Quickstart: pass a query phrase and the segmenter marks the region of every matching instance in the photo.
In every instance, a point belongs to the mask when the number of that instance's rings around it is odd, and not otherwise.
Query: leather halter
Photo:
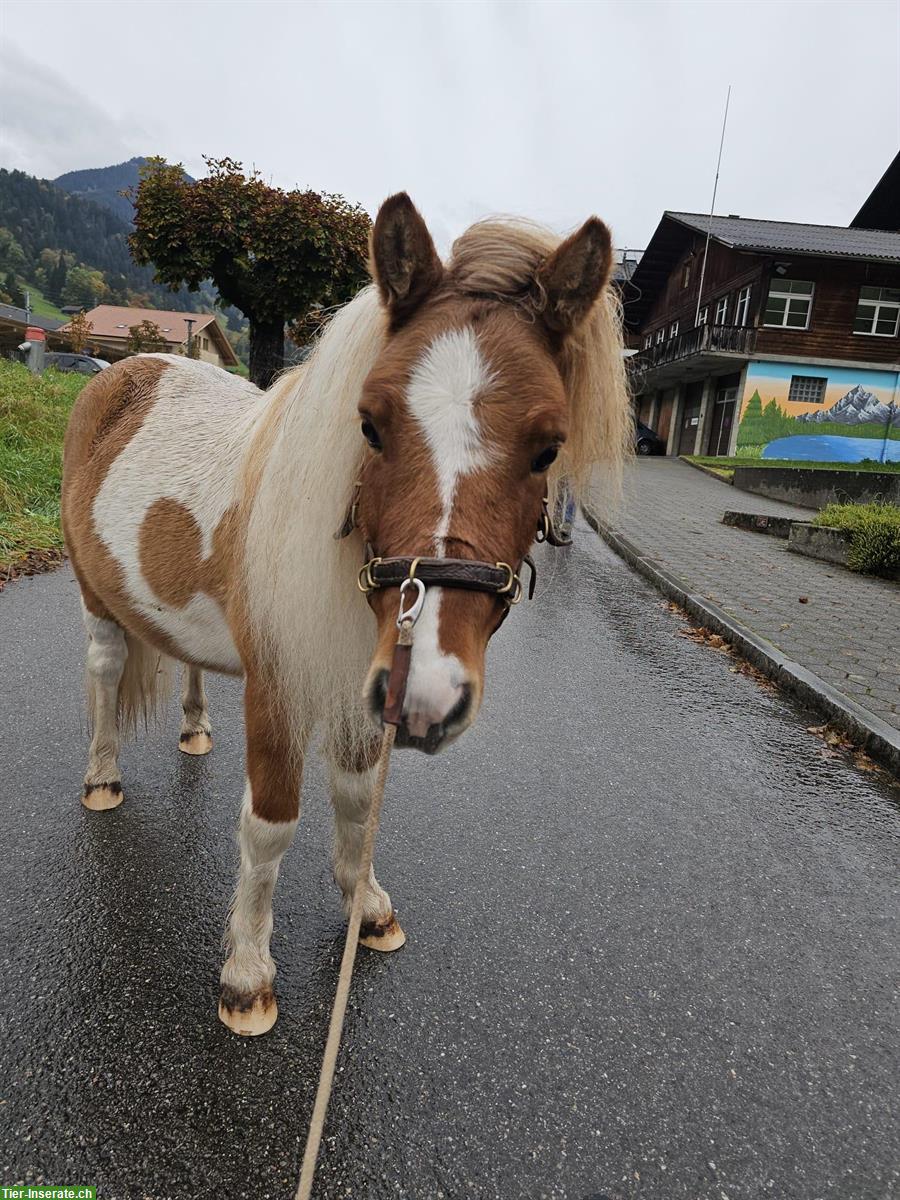
[[[530,572],[528,599],[535,595],[536,567],[530,555],[525,555],[515,570],[509,563],[467,559],[402,556],[382,557],[376,555],[367,542],[365,561],[359,572],[358,586],[367,596],[377,589],[400,587],[405,580],[418,580],[427,585],[483,592],[495,595],[507,608],[519,602],[524,591],[520,575],[522,565],[528,565]],[[572,539],[561,534],[555,526],[549,511],[549,497],[544,495],[535,540],[555,546],[571,545]],[[356,529],[362,482],[356,481],[344,520],[334,536],[337,540],[345,538]]]

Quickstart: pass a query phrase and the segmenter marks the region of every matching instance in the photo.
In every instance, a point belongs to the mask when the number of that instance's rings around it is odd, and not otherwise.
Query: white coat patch
[[[413,369],[407,393],[407,406],[426,439],[438,481],[442,513],[434,535],[436,556],[443,558],[459,479],[490,464],[492,456],[489,446],[485,446],[474,403],[489,386],[493,377],[483,357],[474,330],[465,328],[441,334],[435,339]],[[423,610],[417,625],[404,709],[411,733],[423,737],[431,724],[439,723],[460,697],[466,673],[457,656],[443,654],[440,648],[439,629],[442,589],[430,588],[427,593]]]
[[[142,575],[139,558],[139,530],[149,507],[160,499],[172,499],[189,510],[201,530],[203,558],[211,556],[213,532],[236,497],[239,471],[251,428],[266,403],[257,389],[226,377],[219,367],[162,356],[174,365],[161,375],[154,402],[139,430],[111,466],[94,500],[93,517],[97,533],[122,569],[130,603],[191,659],[211,668],[240,673],[242,666],[222,609],[212,597],[198,592],[181,608],[163,603]]]

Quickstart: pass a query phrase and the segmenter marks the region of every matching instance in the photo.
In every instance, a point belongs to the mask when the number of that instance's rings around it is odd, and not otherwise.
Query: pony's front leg
[[[228,921],[226,944],[230,952],[222,970],[219,1016],[228,1027],[238,1034],[255,1035],[269,1031],[278,1016],[273,986],[276,967],[269,950],[273,925],[272,896],[283,854],[290,845],[298,822],[303,748],[294,748],[286,725],[263,682],[248,675],[245,691],[245,713],[247,737],[247,779],[239,826],[240,862],[239,877]]]
[[[335,815],[335,837],[333,857],[334,877],[341,890],[345,912],[349,914],[358,873],[366,822],[370,807],[380,740],[376,739],[360,753],[330,747],[328,755],[331,798]],[[370,867],[363,907],[360,943],[372,949],[386,952],[396,950],[405,944],[406,938],[394,913],[389,895],[379,884],[375,876],[374,867]]]
[[[190,755],[204,755],[210,752],[212,748],[211,728],[203,679],[203,669],[190,664],[184,664],[182,679],[182,696],[183,718],[179,741],[179,750]]]

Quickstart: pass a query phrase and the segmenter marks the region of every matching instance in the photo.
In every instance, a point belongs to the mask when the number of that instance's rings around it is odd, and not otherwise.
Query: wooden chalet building
[[[889,229],[848,228],[741,218],[666,211],[623,294],[625,327],[635,353],[629,360],[637,416],[667,441],[667,453],[733,454],[739,442],[740,421],[752,400],[754,416],[761,406],[784,425],[844,420],[847,406],[861,405],[884,424],[885,406],[900,404],[900,232]],[[708,225],[711,234],[703,268]]]

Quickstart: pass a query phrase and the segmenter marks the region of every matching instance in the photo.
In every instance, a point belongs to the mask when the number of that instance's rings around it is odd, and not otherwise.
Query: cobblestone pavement
[[[612,524],[642,551],[791,657],[893,727],[900,730],[900,587],[892,583],[851,573],[845,569],[787,552],[785,540],[721,525],[721,516],[726,509],[800,518],[808,517],[808,510],[742,492],[676,459],[639,459],[628,484],[622,510]]]

